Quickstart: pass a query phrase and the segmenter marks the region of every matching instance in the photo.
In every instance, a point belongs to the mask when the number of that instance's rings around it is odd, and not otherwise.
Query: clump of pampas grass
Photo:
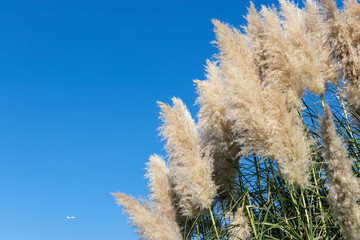
[[[264,6],[257,8],[251,3],[245,18],[248,23],[240,29],[218,20],[213,20],[216,41],[213,42],[220,52],[206,62],[205,80],[195,80],[199,111],[195,120],[181,99],[173,97],[171,105],[159,102],[161,119],[160,134],[165,141],[166,156],[152,155],[147,165],[150,193],[149,200],[139,200],[121,193],[114,194],[142,238],[153,240],[158,239],[178,240],[183,239],[327,239],[360,239],[359,179],[360,175],[360,63],[360,6],[357,0],[344,0],[344,9],[339,9],[334,0],[306,0],[302,9],[294,2],[287,0],[279,0],[279,8]],[[347,118],[349,110],[354,118]]]

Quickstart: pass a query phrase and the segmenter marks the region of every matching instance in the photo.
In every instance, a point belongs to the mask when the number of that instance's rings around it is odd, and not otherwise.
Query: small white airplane
[[[65,218],[70,219],[74,219],[76,217],[72,216],[68,216]]]

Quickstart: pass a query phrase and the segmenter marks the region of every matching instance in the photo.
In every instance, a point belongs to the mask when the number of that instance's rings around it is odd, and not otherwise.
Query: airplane
[[[76,217],[72,216],[68,216],[65,218],[70,219],[74,219]]]

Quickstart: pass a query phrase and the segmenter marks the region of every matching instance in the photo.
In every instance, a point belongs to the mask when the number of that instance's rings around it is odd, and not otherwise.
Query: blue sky
[[[144,168],[149,156],[154,153],[164,154],[162,142],[155,129],[159,126],[157,100],[169,103],[172,96],[181,97],[195,115],[196,111],[193,79],[204,79],[204,62],[217,51],[210,43],[214,39],[213,28],[210,20],[216,18],[237,25],[244,24],[243,17],[246,13],[247,1],[192,1],[188,0],[120,1],[74,1],[64,0],[6,1],[0,0],[0,164],[0,239],[10,240],[138,239],[133,230],[127,223],[126,217],[109,192],[123,192],[136,196],[146,196],[148,192]],[[275,1],[254,1],[257,6]],[[67,220],[66,216],[77,216]]]

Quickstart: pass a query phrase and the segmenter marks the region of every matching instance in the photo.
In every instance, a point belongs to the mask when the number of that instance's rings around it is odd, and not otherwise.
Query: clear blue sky
[[[217,51],[210,43],[214,39],[213,28],[210,19],[215,18],[237,25],[243,24],[248,2],[240,0],[234,1],[192,1],[188,0],[116,1],[36,0],[32,1],[0,0],[0,203],[0,240],[55,240],[137,239],[133,229],[127,225],[126,217],[109,193],[118,191],[138,196],[146,196],[148,192],[144,168],[149,156],[154,153],[163,154],[163,143],[155,130],[159,125],[157,100],[169,102],[171,97],[178,96],[191,108],[192,113],[196,113],[193,79],[204,79],[204,61]],[[257,6],[271,2],[254,0]],[[77,216],[69,220],[65,216]]]

